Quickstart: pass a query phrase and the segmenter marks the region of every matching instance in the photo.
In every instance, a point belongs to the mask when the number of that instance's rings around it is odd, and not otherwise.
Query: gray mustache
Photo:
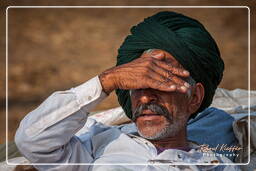
[[[170,112],[163,106],[158,104],[152,103],[148,103],[150,104],[142,104],[137,107],[134,111],[132,116],[132,120],[135,121],[136,121],[137,118],[141,115],[144,110],[149,110],[156,114],[161,115],[163,115],[167,120],[172,121],[172,116]]]

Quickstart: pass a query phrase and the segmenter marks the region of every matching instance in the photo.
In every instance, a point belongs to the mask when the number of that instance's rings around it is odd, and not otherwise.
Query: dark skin
[[[186,133],[186,123],[190,115],[197,111],[201,104],[204,96],[204,87],[200,82],[192,86],[183,80],[189,77],[189,72],[185,70],[171,54],[165,51],[157,49],[153,49],[150,53],[142,53],[141,57],[129,63],[108,69],[102,73],[99,77],[104,91],[109,94],[116,89],[123,89],[132,90],[131,92],[132,111],[134,111],[136,107],[142,104],[147,104],[151,102],[161,105],[169,111],[173,119],[170,123],[164,116],[156,114],[149,110],[145,110],[140,114],[144,115],[138,117],[135,122],[139,131],[146,137],[154,136],[163,130],[168,124],[171,126],[176,122],[175,131],[169,136],[156,139],[149,139],[157,148],[186,148],[188,145]],[[187,96],[189,91],[191,95]]]

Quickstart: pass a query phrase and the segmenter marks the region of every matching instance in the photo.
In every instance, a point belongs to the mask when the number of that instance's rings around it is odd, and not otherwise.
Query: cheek
[[[132,111],[134,111],[135,107],[136,107],[138,102],[137,102],[136,98],[137,99],[134,95],[130,95],[131,103]]]
[[[164,106],[165,104],[165,106],[168,110],[168,111],[172,113],[173,117],[178,117],[179,119],[180,115],[185,115],[187,113],[188,105],[188,99],[184,97],[178,96],[175,97],[169,97],[168,101],[165,101]]]

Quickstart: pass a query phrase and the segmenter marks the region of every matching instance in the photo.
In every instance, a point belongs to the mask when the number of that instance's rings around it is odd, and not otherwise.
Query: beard
[[[134,121],[137,127],[138,133],[140,136],[146,139],[151,140],[157,140],[164,139],[164,138],[177,136],[180,131],[185,127],[187,120],[186,116],[181,114],[175,115],[178,117],[176,118],[173,117],[172,113],[169,112],[167,108],[159,104],[154,103],[150,103],[148,104],[143,104],[137,107],[134,112],[132,120]],[[137,120],[140,116],[144,116],[142,114],[144,110],[149,110],[153,113],[160,116],[164,116],[164,120],[159,123],[159,122],[154,123],[154,120],[150,121],[143,121],[143,123],[138,124]],[[146,133],[150,131],[150,134]]]
[[[179,132],[183,129],[185,125],[183,121],[177,120],[179,121],[177,121],[173,123],[167,122],[161,129],[153,134],[149,135],[145,134],[143,130],[144,129],[140,129],[137,125],[138,130],[138,134],[142,137],[149,140],[160,140],[169,137],[173,137],[177,136]],[[153,128],[151,127],[150,127],[151,129]]]

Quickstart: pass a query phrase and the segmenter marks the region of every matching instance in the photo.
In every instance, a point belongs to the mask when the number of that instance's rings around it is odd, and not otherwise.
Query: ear
[[[204,85],[203,87],[202,83],[196,83],[196,85],[192,87],[191,97],[190,98],[187,110],[188,110],[188,114],[190,115],[196,112],[199,108],[200,107],[204,97]]]

